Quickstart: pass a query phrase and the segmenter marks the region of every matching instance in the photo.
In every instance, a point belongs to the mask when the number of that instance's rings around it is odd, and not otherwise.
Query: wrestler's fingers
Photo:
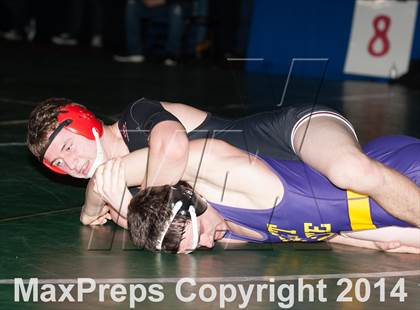
[[[390,249],[394,249],[400,247],[401,247],[401,243],[398,241],[394,241],[390,242],[387,245],[389,250]]]
[[[399,241],[395,241],[381,242],[377,241],[379,242],[375,242],[376,245],[380,250],[387,251],[398,248],[402,245],[401,244]]]
[[[101,225],[101,220],[97,219],[95,220],[88,224],[91,226]]]
[[[119,182],[119,172],[121,161],[119,158],[116,158],[113,164],[112,169],[112,185],[114,190],[119,190],[118,186]]]
[[[387,250],[387,252],[394,253],[401,253],[416,254],[420,254],[420,248],[413,247],[407,246],[400,246],[400,247],[393,249]]]
[[[126,164],[122,159],[121,161],[121,170],[124,175],[125,175]]]
[[[124,162],[120,159],[119,164],[118,173],[115,177],[117,180],[116,186],[118,187],[115,189],[123,195],[124,195],[126,189],[125,170]]]
[[[125,165],[123,161],[121,161],[119,173],[118,174],[119,186],[125,189],[126,184],[125,177]]]
[[[105,224],[108,220],[109,219],[111,219],[109,213],[106,214],[101,216],[100,216],[93,221],[88,225],[90,225],[94,226],[95,225],[101,225]]]
[[[114,183],[113,176],[113,172],[115,164],[115,160],[111,159],[105,164],[104,171],[104,184],[103,186],[104,192],[107,197],[111,197],[113,194],[113,189]]]
[[[111,181],[112,175],[112,167],[114,163],[114,161],[112,160],[110,160],[106,162],[104,166],[103,175],[104,187],[107,188],[111,185],[112,185]]]
[[[92,179],[93,185],[93,191],[98,194],[100,195],[100,192],[98,188],[98,184],[96,176],[95,175]]]
[[[102,175],[104,167],[104,164],[103,164],[99,166],[96,170],[94,174],[94,176],[97,176]]]
[[[111,209],[107,204],[103,206],[101,210],[101,214],[103,215],[109,213]]]
[[[90,224],[93,225],[102,225],[106,224],[107,220],[107,219],[102,218],[97,220],[96,219],[95,224]]]
[[[92,183],[92,187],[94,192],[97,193],[97,185],[95,177],[92,177],[91,181]]]
[[[101,196],[105,195],[103,193],[103,166],[99,166],[97,170],[94,177],[95,179],[95,184],[96,192]]]

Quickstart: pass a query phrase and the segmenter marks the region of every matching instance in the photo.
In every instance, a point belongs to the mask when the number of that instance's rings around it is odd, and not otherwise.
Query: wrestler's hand
[[[400,245],[402,244],[398,241],[391,241],[387,242],[375,242],[375,244],[378,248],[379,249],[386,252],[395,253],[403,253],[416,254],[420,254],[420,248],[419,248],[408,246]]]
[[[102,197],[104,201],[118,211],[124,195],[126,195],[128,191],[125,180],[125,171],[124,164],[119,157],[116,159],[112,159],[108,161],[99,167],[96,171],[94,177],[94,186],[93,190]]]
[[[85,213],[83,208],[82,210],[80,218],[81,222],[85,225],[101,225],[105,224],[108,220],[112,219],[112,217],[110,213],[110,209],[108,206],[104,206],[98,214],[94,215],[90,215]]]
[[[386,250],[386,252],[394,253],[398,253],[415,254],[420,255],[420,248],[408,246],[401,246],[399,247],[394,249]]]
[[[378,249],[383,251],[387,251],[398,248],[402,245],[401,244],[399,241],[377,241],[373,243],[378,247]]]
[[[97,218],[97,219],[92,222],[89,223],[90,226],[101,225],[102,225],[106,224],[108,220],[112,220],[111,214],[109,213],[104,214],[106,215],[102,215]]]

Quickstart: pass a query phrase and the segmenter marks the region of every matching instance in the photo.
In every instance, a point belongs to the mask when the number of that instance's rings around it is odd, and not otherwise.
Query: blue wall
[[[341,79],[347,77],[343,73],[344,66],[351,29],[355,0],[256,0],[254,4],[254,8],[247,57],[254,58],[264,58],[264,64],[256,62],[248,62],[247,69],[253,72],[280,74],[287,74],[292,58],[329,58],[326,78],[333,79]],[[293,69],[294,75],[318,77],[322,74],[322,63],[301,63]],[[416,31],[413,45],[412,58],[420,58],[420,44],[419,31]],[[417,18],[416,29],[420,29],[420,18]]]

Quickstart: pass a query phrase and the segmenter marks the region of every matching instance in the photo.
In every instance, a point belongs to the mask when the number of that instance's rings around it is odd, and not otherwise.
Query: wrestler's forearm
[[[420,248],[407,246],[400,246],[395,248],[384,250],[379,246],[377,242],[372,241],[368,240],[362,240],[349,237],[345,237],[338,235],[326,241],[332,243],[352,246],[383,251],[394,253],[403,253],[416,254],[420,254]]]
[[[127,187],[124,194],[124,195],[122,199],[118,205],[112,206],[113,209],[118,213],[125,218],[127,217],[128,210],[128,206],[133,196],[132,195],[128,189]]]
[[[375,229],[355,231],[349,232],[341,232],[341,236],[357,239],[374,241],[375,242],[392,242],[396,241],[405,246],[412,247],[420,248],[420,229],[413,227],[407,227],[389,226]]]
[[[383,181],[382,186],[372,189],[370,196],[389,213],[398,218],[409,223],[420,227],[420,188],[415,183],[405,176],[394,170],[380,163],[377,163],[381,169],[383,177]]]
[[[168,154],[168,151],[156,149],[151,148],[149,154],[149,158],[147,170],[147,178],[143,182],[142,187],[154,186],[158,186],[166,184],[172,185],[177,183],[182,177],[186,167],[188,159],[188,150],[183,154],[178,155]]]
[[[93,190],[93,179],[91,179],[88,184],[85,193],[85,201],[81,212],[80,219],[83,224],[88,225],[89,223],[100,215],[101,211],[105,205],[105,201]]]
[[[381,249],[375,244],[375,242],[367,240],[362,240],[349,237],[345,237],[340,235],[337,235],[332,238],[331,238],[326,242],[332,243],[346,245],[357,247],[379,250]]]
[[[145,178],[145,176],[148,158],[148,154],[149,148],[144,148],[130,153],[122,158],[124,164],[125,170],[124,177],[125,175],[126,185],[129,187],[136,186],[140,186]]]

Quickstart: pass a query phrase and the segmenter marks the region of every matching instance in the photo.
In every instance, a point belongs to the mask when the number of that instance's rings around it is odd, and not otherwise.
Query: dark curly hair
[[[133,197],[128,207],[128,212],[127,219],[130,236],[135,246],[151,251],[155,251],[162,233],[171,217],[172,213],[172,209],[170,205],[178,200],[177,196],[186,189],[192,190],[192,187],[184,181],[181,181],[174,186],[166,185],[146,188]],[[161,247],[162,251],[173,252],[177,252],[184,235],[186,225],[189,220],[187,216],[180,213],[178,213],[169,227],[165,236]]]
[[[48,144],[48,134],[54,130],[58,125],[57,118],[60,112],[60,108],[71,103],[75,103],[71,99],[63,98],[50,98],[37,105],[30,115],[27,127],[27,145],[32,154],[39,158],[45,150],[45,148]]]

